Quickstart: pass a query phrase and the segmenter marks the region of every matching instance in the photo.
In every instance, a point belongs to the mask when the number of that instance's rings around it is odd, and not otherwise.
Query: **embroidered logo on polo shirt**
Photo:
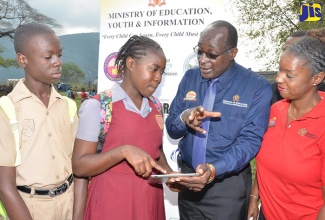
[[[248,106],[248,104],[247,103],[243,103],[239,102],[240,100],[240,96],[237,94],[236,94],[232,97],[232,101],[228,100],[223,100],[223,104],[228,105],[234,106],[247,108]]]
[[[196,93],[193,91],[189,91],[188,93],[187,91],[186,98],[185,96],[184,100],[191,101],[196,101],[197,100],[196,97]]]
[[[240,96],[238,95],[234,95],[233,98],[234,103],[235,102],[239,102],[240,98]]]
[[[164,126],[164,124],[163,117],[159,114],[160,115],[156,115],[155,117],[158,124],[161,130],[163,130]]]
[[[269,122],[268,127],[274,127],[275,126],[276,118],[277,117],[274,117],[270,119]]]
[[[35,130],[35,124],[33,119],[26,119],[23,121],[22,130],[22,134],[28,137],[31,137],[33,134]]]
[[[299,135],[304,136],[315,139],[317,139],[317,136],[308,132],[306,128],[301,128],[298,132]]]

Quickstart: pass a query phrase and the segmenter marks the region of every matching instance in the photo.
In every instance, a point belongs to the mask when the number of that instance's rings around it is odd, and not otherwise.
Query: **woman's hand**
[[[125,145],[125,146],[122,151],[124,157],[127,161],[133,168],[136,174],[143,177],[148,177],[150,176],[152,172],[152,168],[154,168],[160,172],[162,173],[166,173],[166,170],[155,161],[148,153],[141,149],[137,147],[130,145]]]
[[[248,215],[247,220],[257,220],[259,210],[258,205],[258,196],[254,197],[256,196],[251,196],[250,199],[248,211]]]

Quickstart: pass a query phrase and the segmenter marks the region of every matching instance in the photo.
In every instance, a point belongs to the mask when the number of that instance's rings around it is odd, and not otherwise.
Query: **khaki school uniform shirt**
[[[23,185],[32,186],[36,188],[52,188],[61,184],[65,181],[72,172],[72,167],[71,160],[74,140],[78,122],[77,115],[72,126],[70,120],[68,105],[65,99],[52,87],[48,108],[33,94],[27,88],[21,79],[13,90],[8,96],[13,102],[15,106],[19,129],[21,158],[21,164],[16,167],[17,178],[16,179],[17,185]],[[16,149],[11,127],[8,119],[0,108],[0,166],[15,166],[16,153]]]

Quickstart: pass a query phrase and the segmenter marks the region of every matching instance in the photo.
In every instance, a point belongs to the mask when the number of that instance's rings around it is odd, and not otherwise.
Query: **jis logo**
[[[322,16],[321,9],[322,5],[319,3],[305,3],[301,2],[300,5],[300,22],[309,21],[320,21],[322,20]]]

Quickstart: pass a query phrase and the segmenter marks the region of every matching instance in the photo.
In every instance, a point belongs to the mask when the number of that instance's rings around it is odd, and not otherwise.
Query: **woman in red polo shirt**
[[[280,59],[279,70],[276,80],[280,94],[285,99],[275,103],[271,108],[268,129],[264,136],[261,148],[256,158],[257,168],[257,182],[255,181],[252,191],[248,218],[257,219],[257,202],[260,197],[262,206],[259,219],[276,220],[306,220],[325,219],[324,197],[325,193],[325,92],[318,92],[317,85],[322,84],[325,74],[325,43],[314,37],[307,36],[285,50]]]

